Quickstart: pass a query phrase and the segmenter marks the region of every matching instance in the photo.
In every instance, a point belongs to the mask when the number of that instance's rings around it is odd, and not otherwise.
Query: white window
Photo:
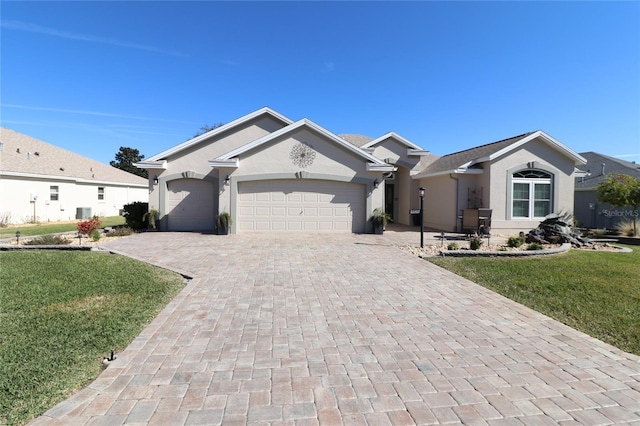
[[[543,218],[552,212],[552,175],[546,172],[538,170],[523,170],[513,174],[512,183],[512,218]]]
[[[98,200],[104,200],[105,198],[105,188],[103,187],[98,187]]]
[[[59,199],[59,187],[57,186],[50,186],[50,201],[58,201]]]

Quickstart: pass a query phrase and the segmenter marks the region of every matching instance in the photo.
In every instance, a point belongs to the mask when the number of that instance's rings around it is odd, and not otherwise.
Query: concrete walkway
[[[640,422],[640,358],[620,351],[396,248],[395,243],[419,241],[419,234],[389,232],[384,235],[240,235],[222,236],[181,233],[146,233],[110,243],[109,247],[146,261],[178,269],[195,277],[186,287],[97,380],[31,423],[36,424],[163,424],[259,424],[396,425],[450,423],[481,424],[616,424]]]

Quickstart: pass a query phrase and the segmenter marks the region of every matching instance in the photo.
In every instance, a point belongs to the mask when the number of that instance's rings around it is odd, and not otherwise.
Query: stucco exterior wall
[[[413,156],[409,157],[407,154],[408,147],[392,138],[389,138],[374,147],[373,155],[377,158],[382,160],[390,164],[396,164],[404,166],[412,170],[416,169],[420,161],[420,156]]]
[[[240,166],[236,169],[228,168],[220,168],[219,211],[229,211],[234,218],[237,210],[237,190],[239,182],[246,181],[270,179],[274,180],[281,179],[333,180],[362,184],[364,189],[367,220],[374,208],[383,206],[384,184],[375,189],[372,184],[375,179],[382,180],[382,174],[378,172],[371,172],[366,170],[366,160],[347,149],[340,146],[307,129],[300,129],[279,139],[270,141],[263,146],[251,150],[239,156],[239,162]],[[310,165],[303,167],[294,164],[290,156],[292,148],[300,143],[305,143],[311,146],[315,152],[314,160]],[[229,175],[229,185],[224,185],[224,178]],[[231,232],[236,232],[233,226]]]
[[[366,172],[366,163],[354,154],[332,142],[327,141],[317,134],[306,129],[299,130],[279,140],[271,141],[263,146],[250,151],[240,157],[240,167],[230,177],[252,174],[306,171],[310,173],[319,173],[343,176],[354,176],[359,172]],[[299,143],[305,143],[311,146],[316,153],[313,163],[306,167],[301,167],[294,164],[290,157],[292,148]],[[371,180],[375,179],[375,175],[371,175]]]
[[[230,131],[205,140],[193,146],[167,158],[167,168],[166,172],[172,173],[190,170],[207,175],[212,171],[207,162],[235,149],[284,127],[282,123],[269,117],[264,116],[234,128]]]
[[[3,176],[0,180],[0,214],[10,214],[10,223],[20,224],[34,221],[34,205],[36,221],[41,222],[75,220],[77,207],[90,208],[92,215],[105,216],[117,216],[124,205],[137,201],[147,202],[149,193],[146,187],[119,185],[107,183],[78,183],[66,180],[49,180],[18,178]],[[58,186],[58,200],[50,200],[50,186]],[[98,187],[104,187],[104,200],[98,200]]]
[[[443,175],[419,180],[420,186],[425,187],[424,224],[426,228],[452,232],[456,231],[457,214],[456,209],[456,180],[449,177],[449,175]]]
[[[160,196],[161,188],[165,188],[168,180],[179,178],[180,173],[191,171],[199,175],[205,175],[209,180],[222,179],[229,173],[225,172],[222,177],[218,169],[212,169],[207,162],[222,155],[284,127],[283,123],[269,116],[261,116],[257,118],[216,136],[208,138],[193,146],[168,157],[166,170],[156,169],[149,169],[149,183],[151,190],[149,194],[149,202],[150,208],[159,208],[161,218],[164,214],[164,203]],[[160,182],[157,186],[152,182],[156,176]]]
[[[553,202],[552,212],[573,214],[574,190],[574,160],[564,155],[541,140],[534,140],[511,152],[507,156],[495,160],[491,166],[491,192],[490,205],[493,210],[492,229],[496,232],[509,233],[526,232],[538,226],[540,220],[536,219],[511,218],[510,189],[512,184],[511,179],[512,174],[519,170],[530,168],[543,170],[553,174],[552,192]]]

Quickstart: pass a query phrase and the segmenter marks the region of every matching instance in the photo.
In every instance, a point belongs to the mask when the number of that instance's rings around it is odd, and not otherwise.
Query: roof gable
[[[116,183],[145,186],[149,185],[147,179],[58,147],[7,128],[0,128],[1,141],[3,146],[0,152],[0,174],[30,177],[38,176],[44,178],[68,179],[85,182],[106,183]]]
[[[492,161],[509,153],[519,148],[527,143],[537,139],[541,140],[566,156],[573,159],[576,164],[583,164],[587,161],[574,151],[564,145],[541,130],[530,132],[488,144],[446,155],[436,160],[416,175],[416,178],[452,173],[478,173],[480,169],[473,167],[480,163]]]
[[[422,148],[418,146],[406,139],[394,132],[389,132],[384,135],[380,137],[370,141],[361,146],[361,148],[371,148],[380,143],[386,140],[391,138],[404,145],[411,149],[418,150],[422,150]]]
[[[327,138],[327,139],[351,152],[355,155],[372,164],[378,166],[387,166],[387,164],[359,148],[320,126],[307,119],[302,119],[277,131],[249,143],[239,148],[220,156],[210,163],[214,167],[217,163],[224,164],[230,160],[285,135],[290,134],[298,129],[305,128],[313,131]]]
[[[170,156],[187,149],[205,140],[233,129],[261,116],[266,115],[270,116],[282,122],[286,125],[290,125],[293,121],[288,118],[267,107],[265,107],[260,109],[210,131],[186,141],[180,144],[147,158],[144,162],[137,163],[141,165],[150,164],[165,159]]]

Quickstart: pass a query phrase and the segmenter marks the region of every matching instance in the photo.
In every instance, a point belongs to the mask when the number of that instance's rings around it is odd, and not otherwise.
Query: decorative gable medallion
[[[311,165],[315,159],[316,153],[312,146],[305,143],[297,143],[292,149],[290,155],[290,159],[294,165],[299,167],[304,168]]]

